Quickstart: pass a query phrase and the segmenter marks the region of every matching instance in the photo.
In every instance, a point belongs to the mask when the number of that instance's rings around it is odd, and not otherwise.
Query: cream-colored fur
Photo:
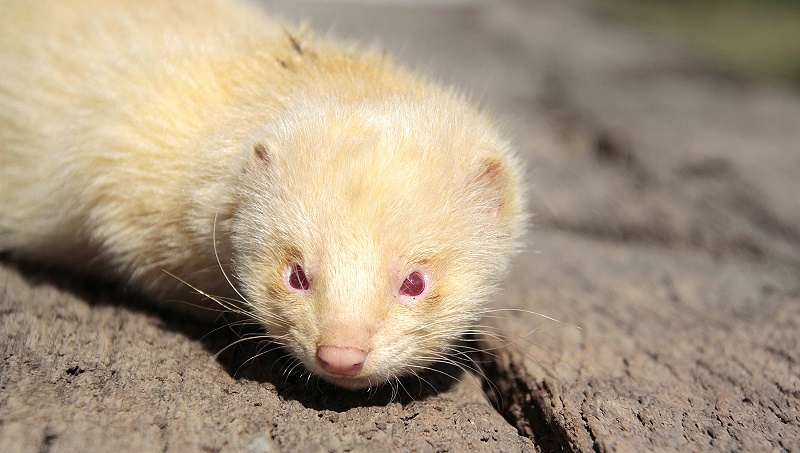
[[[161,299],[186,299],[191,291],[168,272],[210,294],[233,295],[214,253],[246,300],[247,311],[311,371],[346,387],[376,385],[442,359],[449,346],[479,315],[504,266],[523,225],[520,164],[488,119],[451,91],[404,71],[383,55],[288,30],[247,5],[230,1],[98,0],[4,0],[0,17],[0,250],[119,278]],[[356,377],[331,376],[316,359],[318,345],[367,350],[369,357]],[[417,300],[398,299],[397,288],[411,269],[423,269],[431,289]],[[285,270],[295,262],[303,265],[312,283],[309,291],[293,291],[286,285]]]

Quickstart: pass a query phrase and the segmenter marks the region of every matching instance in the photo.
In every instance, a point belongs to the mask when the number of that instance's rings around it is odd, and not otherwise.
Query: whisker
[[[249,316],[251,313],[231,303],[224,301],[225,298],[221,298],[210,294],[189,283],[185,280],[172,273],[167,270],[162,270],[168,275],[174,278],[188,287],[200,295],[216,303],[226,310],[220,310],[200,305],[192,304],[188,302],[178,301],[199,308],[212,311],[216,311],[220,313],[226,313],[231,312]]]
[[[216,232],[217,228],[218,212],[216,212],[214,218],[212,233],[212,240],[214,253],[216,261],[221,272],[226,281],[236,294],[240,297],[242,301],[250,305],[246,297],[243,296],[232,282],[224,269],[219,256],[217,245]]]
[[[244,361],[239,365],[234,373],[235,376],[238,372],[242,367],[251,362],[262,356],[270,353],[280,349],[282,347],[276,344],[276,345],[270,348],[265,348]]]
[[[567,326],[579,329],[582,327],[575,325],[571,324],[543,314],[531,310],[516,308],[489,308],[484,311],[484,315],[489,313],[502,312],[515,312],[528,314],[538,316],[545,319]],[[508,318],[499,317],[502,319],[510,319]]]

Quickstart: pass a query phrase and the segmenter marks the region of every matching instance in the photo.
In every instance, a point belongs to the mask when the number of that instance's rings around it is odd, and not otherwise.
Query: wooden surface
[[[275,353],[250,362],[257,345],[245,345],[215,359],[214,354],[236,338],[235,333],[167,312],[94,281],[6,261],[0,269],[0,451],[481,451],[800,451],[800,147],[800,95],[785,89],[722,77],[678,50],[596,15],[580,3],[558,0],[474,2],[453,6],[366,6],[346,3],[266,2],[268,8],[292,18],[310,18],[313,27],[368,42],[376,41],[411,64],[470,91],[507,124],[528,164],[533,222],[525,251],[519,255],[484,329],[500,333],[508,340],[490,342],[479,361],[490,383],[462,374],[459,382],[434,382],[435,388],[393,399],[390,391],[366,396],[286,378]],[[544,315],[505,309],[520,308]]]

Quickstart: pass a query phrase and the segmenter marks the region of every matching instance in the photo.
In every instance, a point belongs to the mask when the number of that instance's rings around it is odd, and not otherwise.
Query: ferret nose
[[[328,372],[332,374],[347,376],[354,376],[358,374],[363,367],[367,357],[368,352],[352,347],[346,347],[322,345],[317,348],[317,358],[322,367]]]

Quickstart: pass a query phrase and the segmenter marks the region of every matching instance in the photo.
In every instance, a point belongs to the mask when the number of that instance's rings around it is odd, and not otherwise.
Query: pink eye
[[[412,297],[416,297],[423,293],[426,287],[426,283],[421,273],[417,271],[413,271],[404,280],[399,290],[399,293],[404,296]]]
[[[297,290],[307,290],[310,288],[310,284],[305,272],[302,266],[298,263],[294,263],[290,268],[288,278],[289,285],[293,288]]]

